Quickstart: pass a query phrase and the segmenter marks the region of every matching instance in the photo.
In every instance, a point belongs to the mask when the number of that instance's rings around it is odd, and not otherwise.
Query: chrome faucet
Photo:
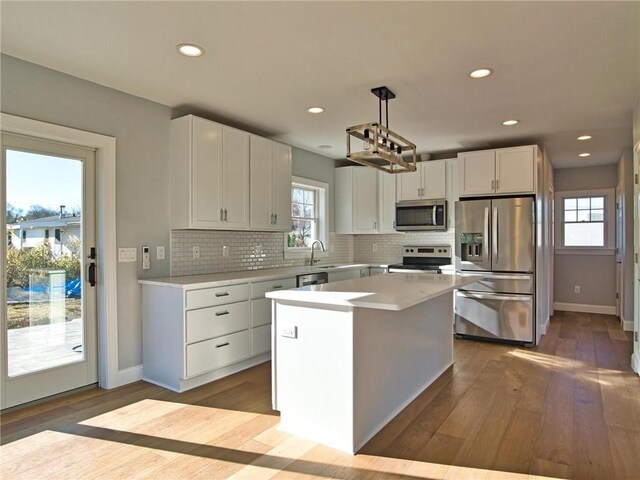
[[[315,251],[315,247],[316,243],[319,243],[321,247],[322,252],[326,252],[323,242],[319,240],[315,240],[312,244],[311,247],[311,251],[310,266],[314,266],[319,260],[315,260],[314,257]]]

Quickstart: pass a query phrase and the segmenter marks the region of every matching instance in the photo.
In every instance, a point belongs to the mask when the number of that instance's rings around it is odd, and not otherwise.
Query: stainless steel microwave
[[[418,200],[416,201],[405,201],[396,203],[396,225],[395,229],[398,231],[445,231],[447,223],[446,208],[446,200]]]

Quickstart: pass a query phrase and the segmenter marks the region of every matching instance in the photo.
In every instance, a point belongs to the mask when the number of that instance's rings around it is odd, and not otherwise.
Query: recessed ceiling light
[[[502,125],[506,126],[510,126],[518,124],[520,122],[517,120],[507,120],[503,122],[502,121]]]
[[[196,45],[192,44],[179,44],[176,48],[179,53],[185,56],[192,57],[198,57],[204,54],[204,50],[200,47]]]
[[[319,145],[318,148],[321,149],[331,149],[332,147],[331,145],[323,144],[324,145]]]
[[[469,74],[469,77],[473,79],[479,79],[487,77],[493,73],[493,70],[489,68],[481,68],[473,71]]]
[[[590,153],[586,153],[587,152],[583,153],[581,153],[580,152],[579,157],[586,157],[590,156]]]
[[[585,140],[589,140],[593,137],[589,135],[585,135],[577,137],[577,140],[583,141]]]
[[[307,108],[307,112],[314,114],[318,114],[324,112],[324,108],[319,106],[314,106]]]

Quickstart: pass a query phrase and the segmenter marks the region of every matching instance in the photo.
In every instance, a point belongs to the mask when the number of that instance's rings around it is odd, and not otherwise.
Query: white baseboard
[[[633,320],[627,321],[623,316],[620,318],[621,324],[621,325],[624,331],[633,331],[634,327],[634,325]]]
[[[539,326],[540,330],[540,335],[545,335],[547,334],[550,323],[550,317],[546,317],[545,321]]]
[[[141,380],[143,376],[143,368],[142,364],[124,369],[118,371],[118,382],[117,386],[121,386]]]
[[[640,375],[640,354],[636,353],[632,353],[631,365],[633,370],[639,375]]]
[[[581,304],[568,303],[554,302],[554,310],[557,310],[573,312],[592,313],[601,314],[616,315],[616,307],[614,306],[599,305]]]

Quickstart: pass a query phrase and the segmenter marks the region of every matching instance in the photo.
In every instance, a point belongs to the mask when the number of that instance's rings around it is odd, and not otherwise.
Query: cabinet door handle
[[[230,345],[230,343],[228,342],[224,342],[226,343],[220,344],[215,346],[215,348],[219,348],[224,347]]]
[[[283,288],[283,285],[275,285],[271,288],[275,289],[279,289]]]
[[[224,221],[227,221],[227,213],[228,215],[227,209],[224,209]]]
[[[225,293],[216,293],[215,295],[216,297],[220,297],[229,296],[229,293],[227,292],[223,292]]]
[[[274,215],[273,212],[270,216],[270,224],[274,224]]]
[[[495,183],[495,180],[492,180],[491,183],[491,189],[492,191],[496,189],[494,187]]]
[[[220,221],[223,221],[224,219],[223,209],[221,207],[220,212]]]
[[[496,190],[499,190],[499,180],[500,179],[496,180]]]
[[[229,311],[224,311],[222,312],[217,312],[216,311],[215,316],[219,317],[220,316],[228,315],[229,313]]]
[[[274,224],[277,224],[277,213],[275,213],[274,216]]]

